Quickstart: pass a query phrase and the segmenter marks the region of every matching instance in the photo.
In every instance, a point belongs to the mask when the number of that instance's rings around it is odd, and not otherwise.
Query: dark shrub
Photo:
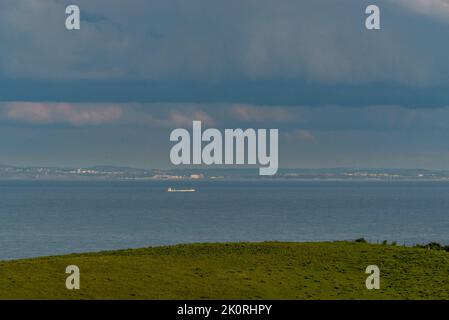
[[[416,245],[416,247],[421,248],[433,250],[442,250],[449,251],[449,246],[443,246],[440,244],[436,242],[432,242],[425,245]]]
[[[428,244],[427,243],[426,247],[432,249],[442,249],[442,247],[439,243],[435,242],[432,242]]]

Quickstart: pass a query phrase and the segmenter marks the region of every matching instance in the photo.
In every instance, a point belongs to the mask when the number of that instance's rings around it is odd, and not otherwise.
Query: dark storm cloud
[[[173,128],[190,126],[192,120],[202,120],[205,125],[222,128],[249,127],[279,128],[281,133],[280,148],[281,166],[381,166],[449,168],[449,129],[447,124],[449,100],[449,8],[445,0],[380,0],[382,31],[365,30],[365,8],[372,1],[356,0],[335,1],[331,0],[233,0],[221,1],[199,0],[95,0],[1,0],[0,6],[0,162],[23,165],[74,165],[111,164],[156,167],[168,167],[169,133]],[[70,32],[64,28],[66,4],[80,5],[82,22],[80,31]]]
[[[449,18],[444,2],[436,0],[422,1],[377,1],[382,9],[382,31],[369,33],[364,27],[366,1],[234,0],[213,2],[204,0],[182,1],[178,0],[156,1],[132,0],[126,2],[115,0],[75,1],[81,8],[83,20],[81,32],[68,32],[64,27],[64,8],[68,1],[42,1],[6,0],[0,3],[0,40],[2,44],[0,55],[0,100],[104,101],[235,102],[262,104],[319,105],[327,104],[342,105],[398,104],[406,106],[444,106],[449,100],[449,63],[447,59],[449,28],[445,23]]]

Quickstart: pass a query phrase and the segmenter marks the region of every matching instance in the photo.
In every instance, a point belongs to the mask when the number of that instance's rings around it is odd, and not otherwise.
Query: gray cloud
[[[408,8],[416,13],[430,16],[435,17],[445,22],[449,22],[449,0],[395,0],[391,2],[397,3],[403,6],[404,8]]]
[[[434,66],[436,58],[447,70],[447,63],[432,49],[441,43],[441,39],[428,40],[427,49],[407,35],[408,29],[401,12],[386,0],[381,2],[389,13],[396,17],[385,22],[387,31],[368,33],[364,29],[364,1],[347,0],[343,2],[317,0],[312,2],[291,0],[274,1],[266,0],[234,0],[215,2],[201,0],[183,1],[177,0],[157,1],[131,0],[124,3],[118,0],[77,1],[85,15],[91,18],[83,20],[81,32],[67,32],[64,27],[64,6],[68,1],[43,0],[39,1],[5,0],[0,3],[0,39],[2,46],[0,57],[0,76],[23,79],[98,79],[197,80],[213,82],[238,78],[258,80],[263,79],[297,79],[324,84],[363,84],[383,81],[414,86],[428,86],[448,80],[446,75]],[[418,8],[428,1],[414,0],[412,6]]]
[[[170,131],[178,127],[191,128],[191,120],[202,120],[205,127],[230,128],[276,128],[280,130],[280,154],[281,166],[304,167],[364,166],[448,168],[449,151],[449,123],[449,107],[434,109],[412,109],[396,106],[375,106],[360,108],[337,106],[310,107],[304,106],[285,107],[281,106],[268,107],[259,105],[160,103],[147,104],[107,103],[30,103],[14,102],[0,104],[0,144],[2,148],[0,163],[32,165],[64,165],[83,166],[95,164],[112,164],[145,167],[165,167],[169,166]]]
[[[53,103],[31,102],[7,102],[0,104],[0,120],[13,123],[48,127],[63,125],[70,125],[75,127],[92,126],[132,127],[140,126],[153,130],[183,127],[190,128],[193,120],[201,120],[205,126],[222,128],[229,127],[281,128],[282,130],[302,139],[307,140],[313,136],[313,132],[322,131],[377,131],[381,132],[404,131],[433,131],[438,130],[449,131],[449,106],[435,109],[411,109],[399,106],[372,106],[361,108],[329,105],[320,107],[296,106],[291,107],[230,104],[145,103]]]
[[[21,122],[29,124],[41,125],[62,124],[69,124],[74,126],[97,125],[102,125],[115,123],[119,121],[123,114],[122,107],[115,105],[98,105],[84,104],[80,105],[64,103],[46,103],[12,102],[0,104],[0,117],[16,122]]]

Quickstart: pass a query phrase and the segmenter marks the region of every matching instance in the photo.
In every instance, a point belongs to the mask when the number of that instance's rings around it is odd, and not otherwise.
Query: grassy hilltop
[[[255,243],[199,244],[82,254],[13,261],[0,262],[0,299],[431,299],[449,299],[449,252],[438,250],[349,242],[329,243]],[[379,265],[381,272],[381,290],[368,291],[365,286],[365,267],[372,264]],[[65,288],[65,268],[69,265],[78,265],[81,271],[81,290],[70,291]]]

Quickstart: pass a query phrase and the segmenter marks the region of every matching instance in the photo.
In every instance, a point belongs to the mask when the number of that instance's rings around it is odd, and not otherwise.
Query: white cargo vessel
[[[167,190],[167,192],[196,192],[196,190],[192,188],[193,189],[176,189],[169,187]]]

